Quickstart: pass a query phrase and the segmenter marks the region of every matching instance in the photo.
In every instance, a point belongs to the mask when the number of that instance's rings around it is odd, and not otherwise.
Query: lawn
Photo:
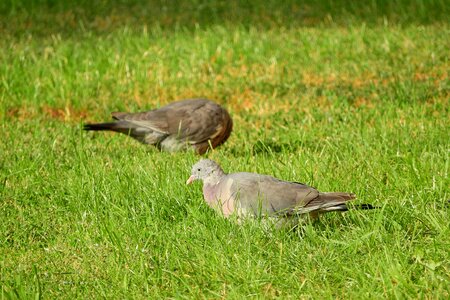
[[[345,1],[268,1],[263,5],[253,1],[117,1],[114,5],[107,1],[6,0],[0,4],[0,121],[2,136],[0,144],[0,286],[2,299],[175,298],[195,298],[390,299],[395,298],[448,299],[450,295],[450,203],[449,157],[450,143],[449,93],[450,5],[447,1],[377,1],[350,4]],[[250,171],[307,183],[323,191],[343,191],[358,194],[357,203],[372,203],[378,210],[331,213],[295,231],[272,229],[253,221],[238,225],[214,213],[204,202],[200,183],[185,186],[192,165],[200,158],[193,153],[163,153],[140,144],[121,134],[82,132],[83,123],[109,120],[111,111],[141,111],[189,97],[207,97],[225,105],[234,119],[234,130],[227,143],[207,154],[229,172]]]

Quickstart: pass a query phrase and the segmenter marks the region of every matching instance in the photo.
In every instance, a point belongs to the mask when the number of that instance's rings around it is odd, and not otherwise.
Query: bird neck
[[[215,172],[211,174],[206,178],[203,181],[204,186],[214,186],[219,182],[222,177],[226,175],[221,169],[214,171]]]

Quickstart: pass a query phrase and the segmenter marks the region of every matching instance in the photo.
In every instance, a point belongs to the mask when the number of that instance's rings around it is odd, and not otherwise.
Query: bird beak
[[[196,181],[196,177],[193,175],[192,174],[186,182],[187,185],[191,184],[195,179]]]

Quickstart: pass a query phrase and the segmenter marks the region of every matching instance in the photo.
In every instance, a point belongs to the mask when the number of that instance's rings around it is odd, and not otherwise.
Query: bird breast
[[[236,205],[233,193],[231,187],[233,183],[233,179],[228,179],[226,180],[214,185],[205,184],[203,188],[204,197],[209,206],[220,213],[222,213],[224,217],[228,217],[235,212]]]

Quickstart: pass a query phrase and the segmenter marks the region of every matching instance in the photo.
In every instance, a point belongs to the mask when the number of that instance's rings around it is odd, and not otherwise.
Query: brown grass
[[[6,110],[6,117],[12,119],[16,119],[20,121],[24,121],[28,119],[40,118],[47,119],[54,119],[59,121],[68,122],[79,122],[79,121],[87,118],[89,114],[87,110],[78,110],[69,105],[62,108],[57,108],[46,105],[44,105],[38,109],[23,105],[25,106],[17,106],[11,107]]]

